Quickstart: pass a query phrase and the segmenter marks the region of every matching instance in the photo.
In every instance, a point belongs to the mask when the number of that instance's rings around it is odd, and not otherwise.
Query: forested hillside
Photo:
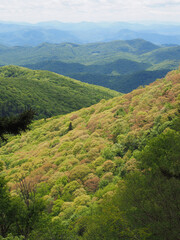
[[[79,81],[50,72],[46,71],[35,71],[25,68],[14,66],[6,66],[4,67],[0,67],[0,117],[8,116],[19,113],[31,107],[36,113],[36,118],[45,118],[57,115],[62,114],[68,113],[79,109],[85,107],[89,106],[98,102],[102,99],[108,99],[121,94],[112,90],[97,86],[86,84]]]
[[[47,70],[68,76],[72,78],[77,79],[83,82],[106,87],[123,93],[127,93],[141,86],[147,85],[152,82],[159,78],[164,77],[170,69],[154,70],[142,70],[146,64],[134,62],[129,60],[117,60],[117,61],[109,64],[99,65],[94,65],[86,66],[81,64],[75,63],[65,63],[58,61],[52,61],[42,62],[37,64],[27,65],[25,66],[31,69],[38,69]]]
[[[178,67],[180,63],[180,46],[159,46],[142,39],[135,39],[133,40],[121,41],[103,42],[87,44],[64,43],[56,44],[44,43],[35,47],[10,47],[0,46],[0,64],[3,65],[13,64],[23,66],[35,70],[46,70],[58,73],[87,83],[91,83],[112,89],[121,92],[126,93],[131,91],[141,85],[146,85],[154,81],[158,78],[164,77],[167,72]]]
[[[9,138],[9,142],[0,148],[0,157],[3,167],[0,177],[2,188],[2,201],[0,205],[0,233],[4,238],[10,233],[19,239],[21,235],[30,240],[71,239],[90,240],[111,239],[116,240],[120,239],[127,240],[131,239],[148,240],[172,240],[179,239],[180,169],[180,85],[180,71],[176,70],[168,73],[165,78],[159,79],[145,88],[140,88],[129,93],[109,100],[102,100],[97,104],[63,116],[58,116],[44,120],[35,121],[32,125],[30,131],[19,136]],[[11,190],[10,196],[4,177],[8,180],[8,186]]]
[[[83,44],[78,44],[67,42],[59,44],[44,43],[35,47],[30,47],[26,46],[20,47],[21,46],[5,47],[1,46],[0,64],[14,64],[19,65],[28,64],[32,64],[48,60],[57,60],[70,63],[74,62],[84,64],[102,64],[115,61],[119,59],[123,59],[138,60],[138,56],[152,51],[160,48],[161,47],[141,39],[134,39],[136,40],[122,41],[118,41],[106,42]],[[173,52],[174,47],[172,47]]]

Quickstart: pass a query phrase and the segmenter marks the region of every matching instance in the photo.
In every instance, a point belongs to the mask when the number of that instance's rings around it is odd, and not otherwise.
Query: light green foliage
[[[115,168],[115,163],[113,162],[114,161],[108,160],[104,162],[102,166],[104,171],[107,172],[112,171],[113,172]]]
[[[94,106],[62,116],[44,120],[35,121],[32,126],[32,130],[17,137],[12,137],[0,150],[0,160],[4,166],[2,174],[7,176],[9,180],[8,186],[12,189],[12,194],[16,193],[15,179],[25,177],[37,187],[35,193],[37,204],[37,211],[42,208],[41,201],[42,196],[46,204],[45,210],[40,211],[37,218],[32,213],[33,230],[28,233],[28,240],[43,239],[109,239],[156,240],[156,233],[159,239],[166,239],[165,234],[172,240],[177,239],[177,219],[179,164],[179,106],[180,74],[178,70],[168,74],[165,79],[158,80],[145,88],[140,88],[128,94],[107,101],[103,100]],[[19,210],[18,221],[22,228],[27,221],[28,212],[22,199],[15,210]],[[12,232],[14,236],[23,235],[11,229],[6,233]],[[114,116],[118,109],[124,109],[123,114]],[[11,199],[10,193],[3,190],[7,199]],[[4,201],[8,211],[11,201]],[[72,122],[73,130],[67,131],[70,122]],[[173,227],[173,235],[169,231],[171,223]],[[30,203],[34,202],[30,198]]]
[[[99,197],[97,198],[102,198],[106,193],[110,192],[111,195],[112,193],[117,187],[116,185],[112,183],[107,183],[109,184],[104,184],[106,185],[101,187],[104,189],[100,189],[96,191],[95,196]]]
[[[82,165],[78,166],[80,165],[76,166],[70,171],[70,178],[71,180],[78,179],[83,180],[84,177],[90,172],[91,172],[91,170],[88,166],[84,165]]]
[[[80,206],[78,205],[83,205],[88,206],[90,201],[90,196],[86,195],[82,195],[77,197],[74,199],[74,201],[75,205]]]
[[[106,159],[108,159],[113,160],[114,156],[114,154],[111,150],[111,148],[105,148],[103,151],[102,156]]]
[[[0,240],[22,240],[25,238],[22,236],[18,237],[20,236],[13,236],[12,234],[8,234],[8,236],[4,238],[1,236],[0,235]]]
[[[57,200],[56,200],[53,206],[52,210],[52,214],[55,216],[57,216],[60,212],[62,206],[64,202],[63,200],[59,199]]]
[[[68,201],[72,200],[73,199],[73,195],[72,195],[74,191],[81,187],[80,183],[74,180],[67,184],[66,185],[63,190],[63,197],[62,195],[63,200]]]
[[[83,147],[83,143],[82,142],[78,142],[74,145],[73,150],[73,154],[75,155],[80,152]]]

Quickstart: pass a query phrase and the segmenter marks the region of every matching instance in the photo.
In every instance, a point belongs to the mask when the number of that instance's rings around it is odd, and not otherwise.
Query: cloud
[[[89,21],[133,21],[156,20],[177,21],[179,17],[178,11],[180,11],[180,4],[179,0],[5,0],[0,0],[0,20],[25,21],[35,22],[42,21],[57,20],[66,22]]]
[[[165,8],[170,6],[177,7],[175,6],[179,7],[180,5],[180,1],[178,0],[145,0],[143,1],[146,6],[150,7],[159,8],[159,7],[161,8]]]

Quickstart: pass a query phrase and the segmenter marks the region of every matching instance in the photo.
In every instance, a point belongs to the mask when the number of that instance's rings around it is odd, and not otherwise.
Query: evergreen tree
[[[23,131],[25,131],[29,129],[29,125],[30,125],[34,117],[35,113],[32,109],[31,109],[24,111],[24,112],[17,116],[10,117],[6,117],[0,118],[0,139],[3,141],[7,141],[7,139],[4,135],[8,134],[12,134],[15,135],[19,134]]]

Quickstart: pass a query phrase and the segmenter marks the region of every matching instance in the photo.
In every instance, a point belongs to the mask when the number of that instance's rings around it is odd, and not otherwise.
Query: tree
[[[12,225],[15,221],[15,218],[17,206],[16,203],[15,198],[11,197],[7,184],[7,182],[5,178],[2,174],[1,172],[3,168],[2,169],[2,164],[0,161],[0,234],[2,237],[6,237]]]
[[[26,240],[31,232],[35,227],[40,218],[43,211],[45,207],[44,201],[41,199],[36,197],[36,192],[34,187],[29,183],[24,180],[24,179],[20,181],[18,185],[19,191],[19,195],[12,197],[7,186],[7,182],[3,176],[0,176],[0,235],[4,238],[8,236],[8,232],[18,236],[24,236]]]
[[[157,137],[151,139],[146,146],[136,157],[139,162],[140,169],[133,173],[127,175],[125,183],[125,191],[119,191],[116,196],[119,200],[119,208],[125,212],[125,216],[129,223],[132,230],[140,231],[146,228],[150,235],[149,239],[154,240],[159,239],[170,240],[179,239],[180,235],[179,228],[180,224],[179,217],[180,195],[180,186],[179,182],[180,170],[180,132],[172,129],[167,129]]]
[[[179,216],[180,196],[180,186],[179,182],[180,168],[180,118],[178,117],[172,121],[171,128],[166,128],[159,136],[153,137],[141,151],[134,153],[138,163],[137,168],[126,175],[126,176],[123,180],[119,181],[118,188],[112,199],[110,198],[104,199],[100,206],[93,215],[82,219],[78,231],[84,238],[82,239],[115,239],[128,239],[155,240],[159,239],[168,240],[180,239],[180,234],[179,230],[180,222]]]
[[[18,196],[19,200],[19,204],[21,207],[19,208],[15,218],[15,222],[16,230],[17,235],[21,235],[25,237],[25,239],[27,239],[29,235],[34,229],[41,216],[44,209],[45,209],[45,205],[44,201],[36,196],[36,189],[34,184],[30,181],[29,182],[25,179],[21,179],[17,185]]]
[[[10,194],[5,177],[2,173],[3,165],[4,164],[0,163],[0,235],[5,238],[10,230],[17,233],[21,232],[20,233],[27,237],[32,227],[32,221],[34,225],[34,221],[39,215],[39,213],[43,207],[39,207],[39,203],[32,201],[31,196],[32,196],[32,192],[23,181],[20,182],[21,198],[17,196],[13,197]],[[0,137],[2,141],[7,141],[7,138],[3,135],[10,134],[16,135],[29,129],[29,125],[32,121],[35,113],[32,109],[25,111],[18,116],[14,116],[10,118],[0,118]],[[19,224],[19,222],[23,223],[21,226],[23,226],[23,231],[22,229]]]
[[[7,138],[3,135],[10,134],[17,135],[21,133],[23,131],[29,130],[29,125],[31,124],[34,117],[35,113],[32,109],[31,109],[24,111],[24,112],[17,116],[9,117],[11,118],[7,117],[0,118],[0,139],[3,141],[7,141]]]

